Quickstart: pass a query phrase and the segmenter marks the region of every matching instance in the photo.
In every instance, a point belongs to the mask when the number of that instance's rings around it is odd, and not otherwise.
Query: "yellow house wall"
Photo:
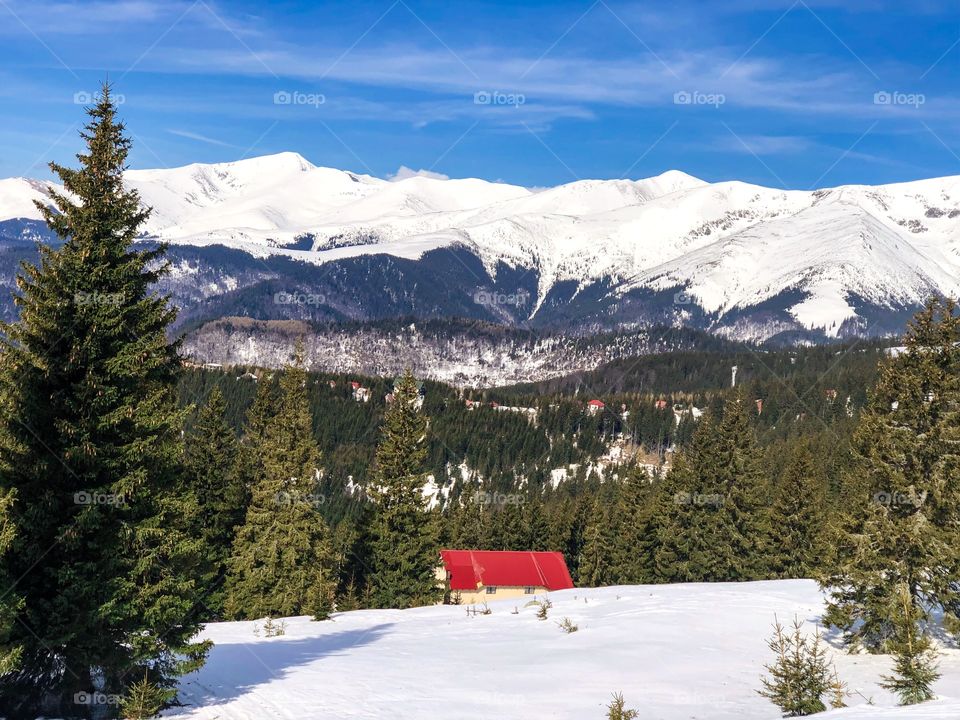
[[[529,594],[525,593],[525,586],[516,587],[512,586],[498,586],[495,593],[489,594],[486,592],[486,588],[481,587],[476,591],[453,591],[452,596],[459,592],[460,604],[464,605],[479,604],[501,599],[522,598],[533,600],[536,595],[543,594],[548,592],[545,587],[534,587],[534,592]]]

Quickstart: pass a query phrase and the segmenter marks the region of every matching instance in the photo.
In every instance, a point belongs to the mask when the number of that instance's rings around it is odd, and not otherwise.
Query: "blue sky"
[[[416,2],[231,2],[207,0],[0,1],[0,176],[48,177],[47,160],[71,161],[84,98],[108,75],[125,101],[121,111],[135,140],[132,167],[171,167],[194,162],[218,162],[293,149],[316,163],[386,177],[415,170],[543,187],[584,178],[646,177],[675,167],[707,180],[739,179],[771,186],[803,189],[849,183],[881,183],[960,173],[960,1],[769,0],[710,2]]]

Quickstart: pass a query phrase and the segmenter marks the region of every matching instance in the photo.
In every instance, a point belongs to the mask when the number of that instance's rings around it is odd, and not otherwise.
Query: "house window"
[[[486,594],[495,594],[497,589],[495,586],[490,586],[486,587]]]
[[[534,594],[536,589],[532,586],[526,586],[524,589],[524,594]]]

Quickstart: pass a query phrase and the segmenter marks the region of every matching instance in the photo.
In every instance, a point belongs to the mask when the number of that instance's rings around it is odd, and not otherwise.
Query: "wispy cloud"
[[[167,129],[166,132],[173,135],[201,142],[212,145],[234,148],[238,148],[239,146],[214,138],[190,131],[175,129]]]
[[[804,62],[756,57],[740,58],[723,50],[676,51],[656,58],[643,55],[617,59],[572,56],[537,58],[501,47],[458,51],[455,57],[445,50],[393,45],[353,51],[336,63],[313,49],[282,47],[258,50],[255,56],[241,49],[168,47],[154,58],[155,67],[186,73],[214,72],[249,77],[267,77],[271,74],[310,84],[305,90],[332,93],[331,84],[344,84],[469,97],[480,91],[524,94],[528,104],[539,102],[580,106],[582,113],[595,104],[631,107],[668,107],[674,103],[674,94],[681,91],[723,95],[727,106],[805,114],[868,117],[890,110],[875,106],[876,80],[852,69],[824,72],[813,57]],[[953,98],[943,98],[942,110],[955,110]],[[524,73],[536,61],[535,70]]]
[[[872,164],[903,168],[920,169],[916,165],[889,157],[852,149],[845,149],[819,140],[814,136],[739,134],[735,136],[728,132],[705,140],[701,142],[688,144],[689,148],[701,152],[709,152],[744,155],[760,157],[794,156],[804,153],[826,158],[842,155],[845,160],[856,160]]]
[[[180,116],[184,113],[217,116],[222,116],[227,108],[232,117],[237,117],[310,123],[319,120],[367,120],[381,122],[387,120],[421,129],[440,123],[481,120],[491,127],[509,127],[524,123],[534,128],[545,128],[558,119],[592,120],[596,118],[595,112],[584,105],[544,102],[527,102],[519,106],[486,105],[477,103],[472,95],[440,100],[372,99],[355,94],[340,94],[326,95],[321,105],[274,104],[272,91],[265,90],[258,93],[220,95],[213,93],[201,98],[176,94],[136,96],[136,108],[159,115]],[[299,86],[296,81],[286,83],[282,89],[291,91]]]
[[[542,57],[524,44],[484,45],[464,39],[457,43],[383,41],[341,46],[318,42],[315,36],[294,35],[250,17],[233,14],[211,2],[132,0],[81,2],[62,0],[46,8],[35,2],[14,4],[31,28],[60,32],[104,30],[118,22],[162,24],[177,21],[177,30],[136,61],[137,69],[154,73],[227,76],[306,84],[301,91],[324,93],[331,101],[324,110],[365,119],[387,105],[391,116],[420,127],[430,122],[474,116],[479,109],[459,105],[451,96],[468,99],[478,92],[520,93],[527,99],[523,114],[508,108],[487,107],[479,117],[494,124],[517,125],[517,119],[543,127],[560,118],[592,119],[598,106],[670,108],[678,91],[724,95],[726,109],[747,108],[794,114],[846,117],[906,117],[912,110],[894,107],[878,108],[873,101],[874,92],[898,89],[894,83],[884,89],[851,58],[829,61],[817,56],[779,53],[773,58],[758,47],[743,55],[742,49],[724,45],[679,43],[651,52],[592,53],[561,47]],[[684,5],[671,11],[616,8],[646,35],[662,35],[664,21],[690,19],[691,7]],[[927,117],[960,117],[960,99],[944,96],[938,106],[932,103],[919,110]],[[370,90],[426,94],[433,97],[392,101],[380,96],[370,100]],[[870,62],[886,78],[920,76],[900,66]],[[792,4],[771,0],[764,5],[770,12]],[[711,11],[720,15],[746,11],[744,7]],[[834,5],[833,0],[807,1],[813,7]],[[696,24],[704,25],[703,10],[696,10]],[[248,41],[240,41],[236,34],[249,34]],[[62,26],[50,21],[66,17]],[[336,102],[337,89],[344,97]]]
[[[706,150],[712,150],[720,152],[730,152],[757,155],[776,155],[795,154],[809,150],[817,144],[810,137],[800,136],[748,135],[729,136],[720,136],[710,143],[700,146]]]
[[[138,24],[148,24],[162,21],[166,17],[175,16],[189,7],[190,3],[173,0],[166,2],[162,0],[93,0],[89,2],[29,2],[6,0],[0,8],[0,17],[5,13],[5,9],[19,18],[34,32],[48,34],[106,33],[115,31],[117,25]],[[18,28],[5,21],[0,27],[5,27],[8,32],[16,32]]]

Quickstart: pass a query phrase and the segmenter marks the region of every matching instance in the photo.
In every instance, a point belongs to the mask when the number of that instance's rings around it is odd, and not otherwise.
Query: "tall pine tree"
[[[15,589],[16,578],[3,574],[0,578],[0,587],[4,588],[3,595],[0,599],[0,678],[8,676],[20,667],[21,657],[23,649],[15,640],[17,614],[22,608],[23,600]],[[12,545],[16,537],[16,530],[13,520],[12,508],[13,500],[16,495],[14,490],[4,490],[0,496],[0,558],[6,553]]]
[[[425,480],[424,466],[427,450],[426,440],[428,421],[420,410],[419,387],[408,370],[394,387],[393,400],[386,411],[376,454],[376,464],[371,492],[376,509],[372,525],[372,565],[370,579],[373,600],[378,606],[404,608],[433,603],[442,599],[443,593],[435,574],[439,562],[438,523],[434,514],[430,512],[422,491]]]
[[[679,456],[658,489],[657,514],[657,546],[654,557],[654,571],[658,580],[668,582],[755,580],[771,575],[764,553],[769,544],[769,511],[764,477],[760,464],[760,452],[741,399],[726,401],[720,419],[708,414],[700,423],[687,450]]]
[[[612,542],[612,572],[615,584],[637,584],[653,581],[653,556],[656,546],[656,534],[653,518],[652,486],[650,478],[642,468],[637,467],[630,470],[625,478],[619,483],[612,512],[612,523],[615,533]]]
[[[275,402],[267,401],[268,391],[262,391],[254,405],[250,431],[252,455],[257,458],[251,501],[243,524],[237,532],[228,564],[226,587],[225,612],[230,617],[240,619],[308,614],[319,620],[328,617],[332,607],[336,585],[330,533],[319,510],[324,498],[319,494],[320,454],[313,436],[312,421],[308,405],[307,374],[303,367],[302,346],[298,345],[294,363],[285,369],[280,380],[279,396]]]
[[[204,586],[208,595],[204,601],[214,620],[221,618],[223,610],[223,586],[226,575],[226,565],[237,528],[243,523],[249,499],[249,492],[239,440],[226,420],[226,406],[221,391],[215,386],[210,392],[205,403],[198,411],[196,421],[186,434],[184,441],[184,476],[199,505],[198,522],[208,565]]]
[[[207,645],[190,643],[199,627],[198,578],[202,556],[200,543],[183,530],[195,518],[196,503],[177,483],[178,436],[183,420],[172,391],[181,365],[177,345],[168,342],[166,333],[175,315],[166,298],[150,291],[165,269],[164,248],[133,245],[148,214],[135,191],[124,190],[123,173],[130,144],[106,85],[81,135],[86,145],[76,169],[50,164],[66,190],[49,194],[54,207],[38,206],[50,228],[64,241],[60,249],[41,245],[39,265],[24,264],[17,280],[20,321],[4,327],[0,373],[0,491],[15,494],[7,516],[15,529],[13,540],[0,556],[0,577],[17,578],[14,590],[23,600],[5,645],[21,649],[19,670],[0,676],[0,711],[10,717],[34,717],[42,712],[76,717],[75,692],[122,693],[144,677],[161,690],[174,687],[177,676],[201,665]]]
[[[910,322],[903,352],[881,363],[879,376],[854,436],[854,464],[843,477],[844,516],[835,537],[831,566],[821,578],[830,593],[826,620],[844,629],[848,643],[882,651],[897,632],[896,595],[903,586],[924,621],[933,609],[942,607],[948,625],[960,616],[960,386],[960,320],[955,302],[934,299]]]
[[[583,545],[578,558],[577,569],[578,586],[597,587],[611,584],[614,580],[612,562],[614,533],[610,518],[611,514],[609,499],[601,494],[595,498],[583,535]]]
[[[820,566],[825,550],[824,541],[827,520],[826,507],[826,480],[815,462],[808,444],[801,441],[795,445],[780,478],[772,508],[771,521],[771,540],[767,555],[771,571],[779,577],[788,578],[810,578]]]

